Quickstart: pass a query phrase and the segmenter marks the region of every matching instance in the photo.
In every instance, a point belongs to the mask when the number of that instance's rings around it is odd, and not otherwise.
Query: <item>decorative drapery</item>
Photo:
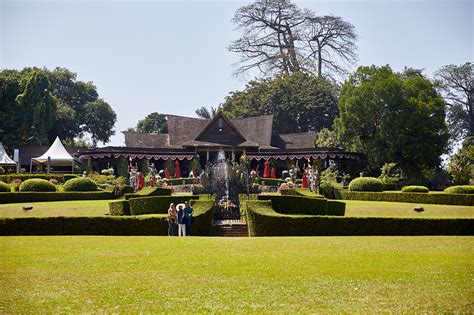
[[[351,154],[343,153],[337,153],[323,154],[319,153],[305,154],[289,154],[291,153],[279,155],[265,154],[263,153],[259,154],[255,154],[247,153],[246,157],[249,160],[258,160],[256,161],[273,159],[278,160],[295,159],[299,160],[304,159],[311,159],[309,158],[318,159],[324,159],[329,158],[333,159],[338,158],[355,159],[359,159],[359,156]]]
[[[118,158],[122,157],[134,159],[136,158],[141,159],[145,159],[149,160],[153,159],[158,160],[158,159],[167,160],[192,160],[195,154],[144,154],[122,153],[98,153],[96,154],[89,154],[81,155],[80,158],[81,160],[87,159],[90,157],[94,159],[111,158]]]

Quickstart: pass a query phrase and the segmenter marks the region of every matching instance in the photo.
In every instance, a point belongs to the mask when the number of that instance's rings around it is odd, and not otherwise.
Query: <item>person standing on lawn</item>
[[[175,204],[173,203],[171,203],[168,210],[168,236],[174,236],[174,233],[176,225],[178,222],[178,216]]]
[[[191,236],[192,234],[192,230],[193,212],[193,208],[189,205],[189,201],[186,201],[184,210],[185,216],[186,232],[186,236]]]
[[[178,206],[177,216],[178,220],[178,236],[186,236],[186,230],[185,217],[185,213],[183,209],[183,207],[181,204],[179,205]]]

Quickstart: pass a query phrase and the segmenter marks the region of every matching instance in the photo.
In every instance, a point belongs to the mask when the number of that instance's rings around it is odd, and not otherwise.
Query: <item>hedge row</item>
[[[259,195],[257,200],[271,200],[272,206],[275,211],[282,214],[296,214],[319,215],[336,215],[340,216],[345,214],[345,203],[341,202],[333,201],[329,204],[327,199],[323,198],[311,198],[299,196],[264,195]]]
[[[413,203],[432,204],[461,205],[470,206],[474,206],[474,194],[457,194],[435,193],[417,193],[383,192],[353,192],[345,190],[335,190],[336,199],[353,200],[380,201]]]
[[[164,183],[165,182],[169,185],[175,186],[178,185],[188,185],[195,184],[199,183],[199,180],[196,178],[172,178],[168,179],[164,179]]]
[[[384,235],[474,235],[474,219],[458,219],[396,218],[372,217],[354,217],[283,215],[276,212],[272,209],[270,201],[249,201],[247,204],[247,219],[250,236],[361,236]]]
[[[122,200],[109,202],[109,211],[111,215],[130,215],[153,214],[163,214],[167,213],[170,203],[176,203],[174,204],[182,203],[189,200],[195,200],[200,199],[200,195],[188,195],[186,196],[163,196],[141,197],[132,198],[128,200]],[[203,197],[202,200],[206,200]],[[210,198],[205,198],[208,200]]]
[[[54,201],[84,200],[99,200],[112,199],[115,197],[113,193],[109,192],[101,191],[95,192],[10,192],[0,193],[0,204],[9,203],[41,202]]]
[[[63,183],[70,179],[79,177],[81,175],[71,174],[10,174],[6,175],[0,175],[0,181],[2,181],[8,183],[16,179],[20,179],[22,181],[29,179],[36,178],[42,179],[49,180],[53,178],[58,180],[61,183]]]
[[[132,198],[146,197],[149,196],[169,196],[172,194],[172,190],[170,188],[156,187],[144,187],[143,189],[135,193],[128,193],[124,194],[125,199],[128,200]]]
[[[261,178],[260,177],[259,182],[261,185],[270,186],[279,186],[283,183],[286,183],[286,180],[281,179],[265,178]]]
[[[11,218],[0,218],[0,235],[167,235],[167,220],[165,215],[160,216],[136,217],[131,216],[125,217],[36,217]],[[193,226],[193,235],[205,236],[209,234],[214,214],[213,202],[198,201],[193,205],[195,212]]]

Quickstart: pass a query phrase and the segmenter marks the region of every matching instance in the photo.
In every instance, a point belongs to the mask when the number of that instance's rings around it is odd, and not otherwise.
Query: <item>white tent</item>
[[[31,159],[32,163],[40,164],[47,163],[49,158],[50,166],[67,166],[72,165],[72,170],[74,173],[74,158],[67,152],[58,136],[51,146],[44,154],[39,157]],[[30,166],[30,173],[31,171],[31,164]]]
[[[11,165],[12,166],[16,165],[16,162],[10,158],[6,152],[2,143],[0,141],[0,166],[4,165],[9,166]]]

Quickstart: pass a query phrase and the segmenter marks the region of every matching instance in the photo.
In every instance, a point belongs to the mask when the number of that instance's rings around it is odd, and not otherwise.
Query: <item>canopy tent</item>
[[[31,163],[42,164],[49,162],[49,166],[67,166],[72,165],[72,172],[74,172],[74,158],[67,152],[58,136],[51,146],[44,154],[39,157],[31,159]],[[32,168],[32,165],[30,165],[30,173]]]
[[[15,166],[16,164],[16,162],[10,158],[6,152],[2,143],[0,141],[0,166]]]

